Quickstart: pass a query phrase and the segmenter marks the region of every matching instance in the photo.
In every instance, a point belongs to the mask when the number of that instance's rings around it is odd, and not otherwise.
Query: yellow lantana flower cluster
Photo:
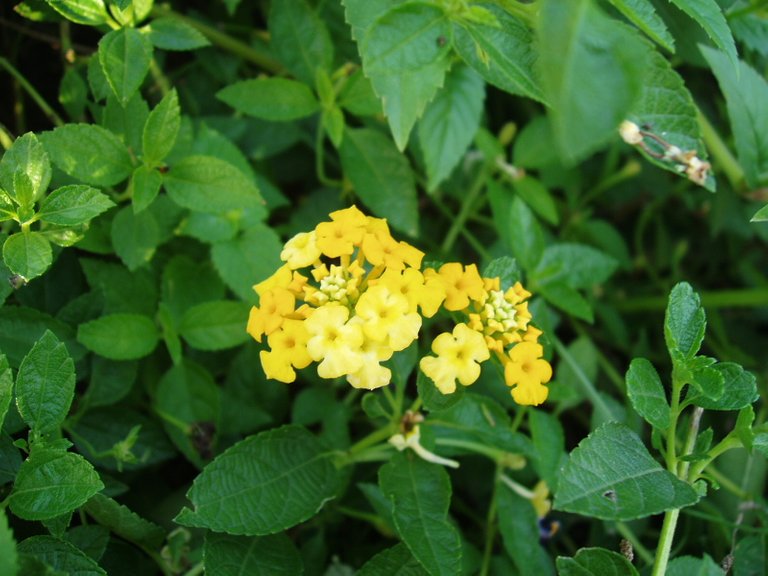
[[[546,399],[551,367],[542,357],[543,351],[537,340],[541,332],[529,324],[531,316],[526,305],[529,294],[519,283],[503,292],[497,279],[482,278],[475,265],[445,264],[438,269],[420,270],[424,254],[416,248],[391,236],[386,220],[367,216],[354,207],[330,213],[331,221],[319,223],[313,231],[297,234],[286,243],[280,257],[284,264],[269,278],[254,287],[261,301],[251,310],[247,330],[259,343],[266,337],[268,348],[259,353],[266,376],[286,383],[296,380],[296,371],[316,362],[318,376],[329,379],[344,377],[354,388],[375,389],[390,383],[391,371],[381,363],[408,347],[418,336],[424,318],[432,317],[440,308],[464,314],[466,320],[435,339],[431,349],[436,355],[422,358],[420,368],[444,394],[455,392],[457,379],[464,386],[474,383],[480,375],[480,364],[494,355],[504,364],[506,383],[512,388],[512,395],[519,404],[539,404]]]
[[[545,385],[553,375],[550,364],[542,358],[543,348],[537,341],[542,332],[530,324],[531,317],[527,300],[531,295],[519,282],[505,291],[500,290],[500,278],[482,278],[475,265],[466,266],[456,263],[447,263],[437,270],[427,269],[424,273],[425,279],[441,281],[446,292],[444,307],[449,311],[461,313],[465,321],[455,325],[452,331],[441,334],[432,342],[432,351],[437,355],[421,358],[420,369],[434,381],[439,390],[445,394],[455,392],[457,381],[466,386],[475,382],[480,374],[480,364],[494,355],[503,365],[506,384],[511,387],[511,394],[517,403],[527,405],[539,405],[547,399],[548,389]]]
[[[247,329],[249,334],[259,342],[266,336],[269,349],[261,351],[260,358],[267,377],[290,383],[296,379],[295,371],[317,361],[317,375],[330,379],[344,377],[355,388],[374,389],[389,384],[391,371],[381,363],[407,347],[417,338],[423,318],[433,316],[446,296],[439,282],[425,279],[420,270],[423,253],[410,244],[392,238],[386,220],[367,216],[354,207],[330,213],[331,221],[320,223],[313,231],[296,235],[286,243],[280,257],[285,263],[268,279],[254,287],[260,298],[259,306],[251,309]]]

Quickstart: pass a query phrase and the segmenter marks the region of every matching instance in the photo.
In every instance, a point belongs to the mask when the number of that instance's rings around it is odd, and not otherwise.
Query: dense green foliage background
[[[0,244],[0,574],[418,574],[723,574],[763,574],[766,561],[766,391],[768,328],[768,11],[761,0],[493,0],[290,0],[157,3],[147,0],[28,0],[0,5]],[[416,367],[446,319],[425,326],[427,337],[391,360],[393,383],[384,391],[366,392],[320,379],[308,368],[289,386],[264,378],[257,344],[244,332],[249,310],[259,300],[251,287],[275,272],[283,242],[351,204],[387,220],[394,234],[426,251],[426,262],[472,262],[507,286],[519,279],[534,295],[531,308],[555,374],[544,406],[518,407],[492,366],[473,387],[442,397]],[[423,445],[462,466],[450,471],[386,444],[410,407],[421,407]],[[532,505],[538,480],[546,481],[555,509],[546,516]],[[618,128],[632,121],[634,140]]]

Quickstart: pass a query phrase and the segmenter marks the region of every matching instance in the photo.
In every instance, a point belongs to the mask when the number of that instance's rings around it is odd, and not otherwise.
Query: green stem
[[[466,221],[470,214],[474,204],[485,184],[489,171],[487,164],[484,164],[480,169],[471,187],[462,204],[459,214],[455,217],[449,230],[441,246],[443,253],[448,253],[452,248],[458,236],[464,227]]]
[[[735,189],[739,189],[744,181],[744,173],[742,168],[722,139],[717,131],[701,111],[697,110],[697,115],[700,127],[705,144],[714,159],[725,174],[731,185]]]
[[[324,137],[325,132],[321,121],[319,118],[315,138],[315,163],[316,175],[318,179],[323,185],[337,188],[341,187],[342,182],[328,178],[325,172],[325,160]]]
[[[768,305],[768,288],[756,288],[754,289],[730,290],[699,292],[704,308],[717,308],[758,307]],[[637,312],[655,310],[663,310],[667,307],[668,296],[647,296],[614,301],[616,308],[623,312]]]
[[[660,538],[660,543],[657,552],[653,570],[650,576],[664,576],[669,559],[672,544],[677,522],[680,514],[680,509],[676,508],[665,513]]]
[[[154,17],[160,16],[171,17],[191,26],[203,34],[210,42],[219,47],[254,64],[263,69],[274,74],[282,73],[283,68],[267,51],[259,50],[213,27],[178,13],[165,6],[156,6],[151,10]]]
[[[489,259],[489,254],[485,246],[470,232],[464,228],[462,228],[461,233],[464,238],[483,259]],[[430,197],[430,199],[434,205],[447,218],[453,218],[453,214],[438,197]]]
[[[172,87],[170,82],[158,65],[156,59],[153,58],[150,62],[150,72],[160,92],[163,97],[167,95],[171,91]]]
[[[690,472],[690,476],[693,480],[697,479],[707,466],[714,460],[728,450],[742,446],[741,440],[736,436],[734,432],[732,432],[727,435],[716,445],[708,451],[708,458],[704,460],[699,461],[694,464]]]
[[[597,411],[603,412],[605,422],[614,419],[614,415],[602,397],[597,391],[594,385],[586,375],[571,354],[554,334],[550,334],[549,337],[556,349],[558,353],[566,362],[570,366],[577,378],[581,383],[587,396]]]
[[[392,423],[373,432],[353,445],[348,450],[348,454],[353,455],[358,454],[367,448],[391,437],[396,431],[396,423]]]
[[[690,462],[685,461],[677,462],[675,452],[677,413],[677,407],[679,403],[679,397],[683,384],[680,379],[676,378],[673,370],[673,384],[671,413],[673,417],[667,442],[668,469],[684,481],[688,481]],[[655,561],[651,576],[663,576],[666,572],[677,523],[681,508],[676,508],[665,513],[664,519]],[[691,453],[694,447],[700,424],[703,409],[697,406],[693,412],[686,441],[683,452],[684,455]]]
[[[449,446],[466,449],[478,454],[483,455],[497,462],[502,460],[507,455],[504,451],[493,448],[484,444],[456,439],[448,438],[437,438],[434,443],[438,446]]]
[[[55,126],[61,126],[65,123],[61,118],[45,100],[39,93],[27,80],[6,58],[0,57],[0,67],[4,69],[17,80],[19,84],[26,92]]]
[[[654,556],[640,541],[631,529],[623,522],[616,522],[616,527],[619,533],[628,541],[632,544],[632,548],[645,563],[651,565],[654,561]]]
[[[480,571],[480,576],[487,576],[489,572],[493,551],[496,533],[497,497],[499,482],[499,478],[501,474],[501,469],[497,464],[495,474],[495,479],[487,513],[485,527],[486,528],[484,554]]]
[[[205,567],[203,562],[200,562],[194,566],[182,576],[196,576],[204,573]]]

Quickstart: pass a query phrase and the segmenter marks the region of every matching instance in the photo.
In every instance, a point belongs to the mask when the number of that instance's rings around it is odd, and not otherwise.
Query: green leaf
[[[554,504],[556,509],[608,520],[629,520],[657,514],[666,510],[688,506],[698,501],[699,496],[693,488],[662,468],[650,455],[639,437],[623,424],[609,422],[599,427],[574,449],[562,471]]]
[[[752,217],[750,221],[753,222],[763,222],[768,221],[768,204],[757,211]]]
[[[500,531],[505,549],[518,568],[520,574],[530,573],[540,576],[554,576],[555,572],[553,563],[546,551],[539,543],[540,537],[537,513],[530,501],[520,496],[501,483],[497,489],[497,511]]]
[[[744,171],[745,178],[749,186],[755,188],[768,182],[768,134],[760,128],[768,123],[768,83],[763,76],[742,61],[738,61],[736,68],[722,53],[704,46],[700,46],[702,53],[708,62],[717,79],[725,98],[740,164]]]
[[[175,520],[182,525],[207,528],[216,531],[239,535],[263,535],[278,532],[295,525],[315,515],[328,499],[334,496],[338,479],[336,470],[331,460],[332,455],[324,451],[318,440],[307,430],[298,426],[290,425],[264,432],[241,441],[231,447],[206,466],[194,482],[187,495],[195,510],[184,508]]]
[[[66,417],[74,396],[75,382],[74,364],[64,344],[60,342],[52,332],[46,330],[21,363],[17,376],[16,387],[17,406],[20,414],[34,432],[41,434],[48,434],[57,430]]]
[[[115,251],[128,269],[132,271],[150,262],[161,240],[159,225],[151,211],[144,211],[137,214],[132,207],[124,206],[113,219],[111,229],[111,240]]]
[[[0,351],[0,430],[2,430],[3,423],[11,402],[14,396],[13,388],[14,386],[13,374],[7,359],[4,354]]]
[[[722,373],[711,364],[714,364],[714,360],[706,357],[695,357],[686,365],[691,374],[690,384],[694,386],[703,394],[709,398],[716,400],[722,396],[724,391],[724,378]]]
[[[476,452],[476,446],[487,447],[514,454],[530,454],[532,450],[527,438],[511,430],[511,421],[505,409],[491,398],[467,392],[460,401],[444,409],[434,409],[424,425],[425,430],[432,432],[437,439],[440,454],[454,455]],[[475,447],[465,448],[467,443],[474,443]]]
[[[135,214],[140,213],[153,203],[159,192],[163,181],[161,174],[157,169],[148,167],[144,165],[140,165],[134,171],[130,180],[128,189],[132,199],[132,207]]]
[[[61,104],[71,119],[76,121],[84,118],[85,107],[88,100],[88,88],[81,74],[76,68],[72,67],[67,69],[62,77],[59,87],[59,92],[58,99]]]
[[[581,548],[573,558],[563,557],[557,557],[557,564],[558,574],[562,576],[639,576],[638,572],[628,559],[621,554],[602,548]]]
[[[88,283],[92,290],[103,296],[104,306],[104,313],[108,314],[118,312],[134,312],[150,316],[155,313],[157,305],[157,292],[154,279],[147,270],[142,270],[132,273],[120,264],[112,263],[91,259],[81,259],[80,263]]]
[[[524,270],[529,271],[534,269],[539,261],[544,249],[544,237],[542,228],[530,208],[517,196],[513,196],[508,189],[495,182],[489,182],[488,187],[494,221],[504,243],[511,251]]]
[[[338,104],[356,116],[374,116],[382,114],[382,105],[374,92],[369,79],[367,79],[360,69],[351,76],[343,87],[338,97]]]
[[[200,32],[188,24],[182,21],[172,17],[161,17],[155,19],[144,27],[141,31],[147,33],[150,41],[155,47],[165,50],[180,51],[193,50],[210,45],[208,39]]]
[[[109,17],[103,0],[45,0],[48,5],[70,21],[80,24],[95,26],[106,23]]]
[[[289,2],[272,2],[268,21],[271,40],[270,46],[275,56],[296,78],[309,85],[314,83],[316,69],[330,70],[333,62],[333,45],[330,34],[325,24],[305,0],[293,0]]]
[[[414,236],[418,233],[418,220],[417,195],[413,172],[406,157],[393,146],[392,141],[381,133],[370,128],[348,129],[339,151],[344,173],[350,179],[357,195],[376,215],[387,219],[391,226],[409,235]]]
[[[67,324],[35,309],[21,306],[2,306],[0,310],[0,348],[7,357],[11,367],[18,368],[24,357],[47,330],[52,331],[58,338],[66,343],[70,353],[76,361],[82,356],[82,348],[74,340],[74,332]]]
[[[90,463],[78,454],[45,448],[35,448],[22,464],[9,499],[9,507],[16,516],[26,520],[47,520],[69,512],[81,506],[91,497],[104,488],[99,476]]]
[[[150,113],[144,126],[142,141],[143,161],[146,166],[151,167],[158,166],[172,150],[181,126],[181,120],[177,92],[173,88]]]
[[[122,182],[131,172],[133,168],[130,155],[124,144],[111,132],[97,125],[85,124],[67,124],[51,131],[42,133],[40,137],[52,161],[65,173],[85,183],[97,186],[109,187]]]
[[[249,308],[247,304],[241,302],[225,301],[209,301],[194,306],[186,311],[182,317],[179,329],[181,335],[192,347],[203,350],[217,350],[229,348],[239,345],[249,340],[249,337],[245,330]]]
[[[485,94],[482,78],[469,67],[457,65],[446,75],[445,86],[428,106],[418,125],[419,142],[424,158],[428,179],[428,191],[434,191],[438,184],[449,176],[461,159],[473,140],[479,126]]]
[[[185,158],[173,166],[164,176],[164,186],[170,198],[180,206],[196,211],[218,213],[259,205],[263,200],[254,181],[248,177],[230,163],[211,156],[200,156],[194,155]]]
[[[52,192],[42,201],[38,215],[41,220],[53,224],[64,226],[77,226],[86,223],[115,205],[110,198],[96,189],[85,185],[69,185],[58,188]]]
[[[676,6],[699,24],[713,41],[728,57],[733,68],[738,65],[738,57],[735,43],[723,11],[716,0],[669,0]]]
[[[210,460],[220,419],[220,396],[219,389],[208,371],[190,360],[185,360],[180,364],[175,365],[164,374],[158,385],[154,401],[154,408],[158,414],[171,416],[172,420],[165,419],[164,425],[170,438],[189,460],[202,468],[204,460]]]
[[[46,238],[40,232],[18,232],[8,237],[3,245],[3,259],[6,265],[12,272],[21,276],[26,280],[30,280],[43,274],[50,266],[52,262],[52,252],[50,244]]]
[[[768,432],[761,432],[763,433],[756,434],[753,439],[753,448],[755,449],[766,458],[768,458]]]
[[[611,256],[590,246],[573,243],[561,243],[549,246],[544,250],[535,269],[531,274],[538,285],[554,283],[562,283],[572,288],[587,288],[606,281],[617,268],[618,262]]]
[[[99,356],[93,356],[88,388],[83,401],[90,407],[105,406],[117,403],[130,392],[137,376],[138,368],[138,363],[134,361],[115,362]]]
[[[148,546],[152,548],[160,547],[165,536],[165,531],[159,526],[143,518],[125,506],[102,494],[94,494],[83,507],[86,513],[92,517],[97,523],[107,528],[116,535],[135,544]]]
[[[689,556],[681,556],[673,559],[668,563],[666,574],[668,576],[725,576],[726,572],[721,567],[717,565],[712,558],[705,554],[703,558],[696,558]]]
[[[701,160],[707,159],[707,152],[703,144],[696,108],[692,98],[681,77],[671,66],[667,58],[652,50],[648,59],[648,67],[640,95],[629,111],[628,118],[639,126],[648,126],[650,131],[662,137],[671,145],[676,146],[684,151],[694,151]],[[679,174],[678,163],[657,158],[640,149],[646,159],[655,165],[672,172]],[[710,176],[704,185],[709,189],[714,191],[714,179]],[[647,138],[645,143],[654,149],[658,146]],[[662,148],[657,149],[663,154]]]
[[[491,84],[507,92],[524,96],[544,102],[544,96],[534,69],[536,54],[531,29],[525,24],[500,7],[492,4],[479,4],[485,9],[491,12],[496,18],[498,25],[465,22],[454,24],[453,28],[455,49],[462,59]]]
[[[50,161],[44,147],[33,133],[29,132],[16,139],[0,160],[0,189],[4,189],[12,198],[16,198],[14,176],[19,171],[26,175],[32,188],[33,199],[38,200],[43,194],[51,181],[51,170]]]
[[[691,359],[698,351],[704,338],[706,323],[706,316],[698,295],[688,283],[682,282],[674,286],[670,294],[665,315],[664,332],[666,344],[674,361],[675,357],[674,352],[678,352],[685,359]]]
[[[392,501],[394,522],[399,534],[414,556],[431,575],[459,575],[461,566],[460,535],[447,518],[451,495],[451,485],[449,475],[442,466],[428,463],[411,453],[402,452],[393,457],[379,469],[379,483],[386,496]]]
[[[149,71],[154,49],[148,38],[135,28],[125,27],[109,32],[99,41],[98,56],[105,76],[113,92],[124,106],[139,89]]]
[[[18,556],[16,548],[16,544],[13,537],[13,533],[9,527],[7,518],[4,510],[0,510],[0,573],[9,576],[16,576],[18,567]]]
[[[532,209],[541,217],[551,224],[556,225],[559,223],[559,217],[553,197],[547,188],[537,179],[527,175],[512,181],[512,184],[517,195]]]
[[[536,287],[536,291],[552,305],[567,313],[591,323],[595,320],[592,305],[575,289],[563,283],[555,282],[542,285]]]
[[[362,41],[368,31],[377,19],[382,16],[390,9],[395,6],[405,3],[408,0],[342,0],[342,3],[345,7],[345,17],[351,28],[352,36],[358,43]]]
[[[138,314],[110,314],[80,325],[77,332],[77,340],[90,350],[106,358],[114,360],[129,360],[141,358],[151,353],[156,346],[159,338],[157,327],[150,317]]]
[[[428,574],[418,561],[414,557],[409,550],[404,544],[400,543],[377,554],[362,566],[356,574],[359,576],[380,576],[384,575],[403,576],[427,576]]]
[[[391,9],[375,21],[359,45],[365,75],[370,79],[375,92],[382,99],[385,112],[398,149],[404,150],[413,126],[442,85],[444,77],[450,65],[449,59],[451,31],[450,23],[442,9],[426,2],[410,2]]]
[[[740,410],[756,401],[759,397],[756,386],[756,380],[753,374],[744,370],[740,365],[730,362],[721,362],[714,365],[712,369],[717,371],[723,376],[723,394],[717,399],[706,396],[697,390],[693,389],[689,391],[689,395],[686,400],[706,409],[715,410]]]
[[[565,447],[565,434],[562,425],[557,417],[541,410],[533,410],[528,414],[531,437],[533,442],[532,463],[539,476],[544,480],[552,491],[556,490],[561,467],[566,456]]]
[[[75,546],[91,558],[98,562],[104,554],[110,539],[110,534],[109,530],[101,526],[93,524],[70,527],[63,537],[66,541]]]
[[[218,243],[213,246],[211,254],[214,266],[222,279],[242,300],[255,304],[258,299],[252,288],[253,285],[270,276],[281,265],[280,254],[283,248],[283,243],[272,229],[264,225],[259,225],[250,229],[237,239]]]
[[[670,409],[662,383],[656,370],[650,362],[644,358],[634,358],[631,363],[626,375],[627,394],[630,399],[635,410],[650,424],[662,432],[668,429],[670,422]]]
[[[499,278],[501,290],[505,290],[521,280],[521,271],[515,259],[509,256],[505,255],[494,259],[487,263],[485,267],[481,270],[481,276],[485,278]]]
[[[31,536],[18,544],[19,553],[32,556],[58,571],[57,574],[67,574],[79,576],[107,576],[106,572],[91,558],[72,544],[64,540],[46,535]]]
[[[307,85],[297,81],[283,78],[260,78],[243,80],[230,85],[217,92],[216,97],[242,113],[267,120],[284,122],[291,121],[313,115],[321,109],[319,103]]]
[[[162,301],[168,307],[176,321],[180,321],[184,313],[191,307],[210,301],[223,299],[225,291],[224,284],[217,276],[210,262],[211,261],[197,262],[184,255],[177,255],[165,265],[162,275]]]
[[[542,4],[539,16],[539,44],[541,51],[538,63],[546,100],[551,104],[550,116],[556,144],[562,158],[571,163],[583,158],[615,136],[617,128],[628,112],[641,91],[648,48],[630,28],[622,26],[614,19],[607,17],[592,0],[574,0],[567,2],[548,0]]]
[[[649,0],[609,0],[611,4],[629,20],[652,39],[670,52],[674,52],[674,40],[662,18],[657,14],[653,5]]]
[[[252,537],[236,536],[206,532],[203,554],[206,576],[240,576],[246,574],[250,576],[292,576],[303,573],[303,565],[301,556],[292,540],[284,533],[265,536]]]

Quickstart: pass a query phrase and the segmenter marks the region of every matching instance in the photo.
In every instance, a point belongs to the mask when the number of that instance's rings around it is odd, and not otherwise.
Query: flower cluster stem
[[[673,374],[672,409],[672,420],[667,442],[667,454],[668,470],[684,481],[689,481],[690,462],[686,461],[678,462],[675,447],[676,437],[675,433],[679,406],[679,398],[682,388],[682,384]],[[676,508],[665,513],[652,576],[663,576],[666,572],[677,523],[681,508]],[[692,414],[683,454],[692,453],[698,433],[703,409],[696,406]]]

